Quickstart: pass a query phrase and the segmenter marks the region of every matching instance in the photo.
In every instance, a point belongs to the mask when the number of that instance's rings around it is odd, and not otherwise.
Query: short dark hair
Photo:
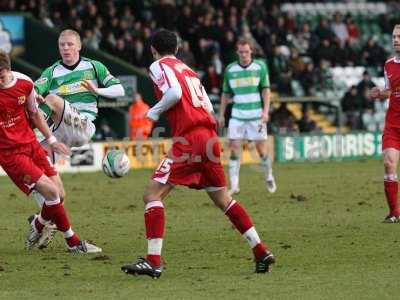
[[[9,56],[5,51],[0,49],[0,70],[7,69],[5,70],[10,70],[11,68],[11,64]]]
[[[151,46],[161,55],[175,54],[177,49],[178,43],[178,39],[177,35],[173,32],[165,29],[161,29],[156,32],[153,35],[151,39]]]

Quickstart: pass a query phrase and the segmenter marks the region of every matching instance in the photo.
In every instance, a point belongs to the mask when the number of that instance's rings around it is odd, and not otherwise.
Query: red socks
[[[47,205],[45,201],[42,207],[41,214],[42,219],[49,221],[50,219],[57,227],[57,229],[63,233],[67,243],[69,247],[73,247],[80,243],[80,239],[72,230],[70,224],[69,219],[64,207],[63,202],[53,205]],[[43,225],[38,221],[39,217],[35,221],[36,228],[40,231],[40,230],[37,224],[38,223],[43,227]]]
[[[239,203],[234,200],[232,200],[226,209],[225,213],[236,228],[248,242],[251,248],[256,259],[260,259],[264,257],[267,251],[266,246],[262,243],[254,226],[249,216],[246,211]]]
[[[163,203],[160,201],[153,201],[146,204],[144,217],[145,219],[146,233],[146,237],[148,241],[148,251],[146,259],[155,267],[161,266],[161,254],[162,246],[165,224],[165,216]]]
[[[396,216],[396,217],[400,216],[400,210],[398,206],[398,182],[396,177],[394,178],[386,178],[390,176],[386,175],[385,174],[384,187],[387,202],[390,210],[390,216]],[[393,179],[395,180],[390,180]]]

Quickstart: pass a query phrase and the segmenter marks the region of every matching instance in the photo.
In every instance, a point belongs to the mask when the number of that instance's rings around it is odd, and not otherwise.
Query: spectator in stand
[[[277,41],[277,37],[275,33],[271,33],[268,37],[266,41],[263,46],[263,49],[266,57],[271,58],[274,56],[275,47],[279,46],[278,45]],[[271,65],[270,66],[271,68]]]
[[[287,30],[285,26],[285,19],[283,16],[279,16],[276,21],[276,23],[272,29],[272,32],[276,33],[278,44],[282,45],[283,44],[287,44]]]
[[[269,28],[264,22],[262,19],[258,19],[254,27],[252,29],[252,34],[255,39],[261,45],[266,45],[264,44],[268,41],[268,37],[271,33]]]
[[[296,119],[293,113],[287,108],[287,104],[286,102],[282,102],[277,110],[273,111],[271,115],[271,120],[274,125],[278,128],[278,133],[281,134],[287,134],[295,132],[295,121]]]
[[[115,48],[112,53],[116,56],[128,62],[132,62],[132,54],[128,53],[125,43],[124,39],[120,38],[118,38],[116,42],[116,44]]]
[[[363,106],[363,101],[359,92],[357,86],[353,85],[346,93],[341,100],[342,109],[346,117],[346,125],[350,127],[351,130],[357,130],[361,129],[361,114]]]
[[[84,37],[83,38],[82,43],[86,46],[93,49],[99,49],[99,44],[100,42],[98,38],[93,34],[92,30],[88,29],[86,29],[84,33]]]
[[[145,60],[143,60],[144,50],[144,46],[143,42],[139,39],[136,39],[133,43],[134,46],[132,48],[132,56],[133,54],[132,60],[131,60],[133,64],[139,67],[146,67]]]
[[[129,117],[130,139],[133,140],[144,140],[148,138],[151,133],[153,122],[145,116],[149,110],[149,105],[143,101],[142,95],[137,92],[134,97],[132,103],[129,108]]]
[[[351,15],[350,14],[346,16],[345,22],[347,27],[347,32],[348,30],[349,37],[348,41],[351,46],[358,43],[359,42],[360,34],[360,30],[358,26],[354,21]]]
[[[321,60],[319,66],[316,70],[316,75],[318,79],[318,88],[321,90],[329,90],[333,89],[333,78],[332,74],[330,70],[331,65],[330,61],[325,60]]]
[[[333,32],[338,40],[339,43],[345,43],[349,38],[349,33],[346,25],[343,21],[342,15],[340,13],[336,13],[334,17],[334,20],[331,25],[331,28]]]
[[[209,64],[203,77],[202,82],[206,90],[210,94],[214,94],[218,96],[219,96],[220,92],[221,79],[219,74],[217,74],[215,67],[213,64]]]
[[[305,71],[306,67],[306,65],[303,58],[299,55],[299,51],[295,48],[292,48],[291,50],[291,54],[288,64],[289,62],[289,68],[292,70],[293,74],[293,78],[299,80],[301,75]]]
[[[362,102],[362,107],[365,109],[373,110],[374,108],[374,102],[370,97],[368,91],[369,90],[376,86],[371,79],[371,77],[368,71],[364,71],[363,74],[362,80],[359,82],[357,86],[358,94],[361,98]]]
[[[153,10],[154,17],[156,20],[159,26],[168,29],[174,29],[174,24],[176,24],[177,17],[178,15],[178,11],[176,7],[174,5],[175,1],[167,0],[161,0],[159,1],[155,1],[159,3],[155,5]]]
[[[315,62],[319,64],[321,60],[325,60],[330,62],[334,61],[336,55],[335,51],[336,51],[335,47],[332,44],[330,40],[326,39],[324,39],[320,44],[320,45],[314,52],[314,56]]]
[[[177,54],[177,58],[184,62],[187,65],[193,69],[195,68],[196,64],[195,58],[193,52],[191,51],[189,42],[185,40],[182,41],[182,45],[179,49]]]
[[[293,37],[292,42],[293,46],[297,49],[300,55],[308,55],[309,53],[309,48],[314,49],[315,47],[316,42],[316,38],[310,30],[309,24],[305,23],[301,26],[299,33],[298,31]]]
[[[336,54],[334,58],[334,65],[337,66],[353,66],[357,63],[358,59],[357,54],[354,50],[349,41],[347,41],[343,44],[338,44],[335,51]]]
[[[221,49],[225,49],[222,53],[222,60],[225,66],[236,60],[236,54],[235,49],[236,39],[234,34],[233,31],[229,30],[225,32],[224,38],[221,42]]]
[[[309,133],[314,132],[319,130],[315,122],[310,117],[310,112],[307,108],[302,111],[302,115],[301,119],[296,122],[300,133]]]
[[[291,95],[291,86],[290,82],[292,79],[292,73],[289,67],[287,58],[284,54],[284,51],[281,45],[274,48],[274,55],[272,59],[271,77],[276,77],[275,81],[277,85],[278,92],[287,95]]]
[[[315,95],[317,86],[319,81],[318,75],[314,67],[314,63],[311,61],[306,64],[305,69],[301,74],[299,77],[300,84],[301,84],[305,92],[306,97],[307,96],[311,96]]]
[[[381,29],[382,33],[392,35],[393,28],[397,22],[393,18],[391,13],[387,12],[387,13],[380,15],[379,22],[379,26]]]
[[[324,40],[333,41],[335,37],[335,35],[332,30],[328,21],[326,18],[321,18],[318,25],[315,30],[315,35],[319,38],[320,42]]]
[[[101,41],[99,47],[100,45],[100,48],[110,53],[113,53],[115,48],[116,43],[116,39],[114,33],[110,32],[108,32],[106,38]]]
[[[154,1],[82,1],[73,0],[55,1],[38,0],[22,1],[0,1],[0,9],[4,11],[31,10],[35,15],[39,15],[45,23],[58,29],[73,27],[83,35],[85,44],[113,54],[139,67],[148,67],[152,61],[148,43],[150,37],[156,27],[166,27],[177,31],[185,42],[183,46],[185,50],[180,51],[181,58],[196,71],[205,72],[211,62],[216,66],[218,72],[236,59],[235,47],[236,39],[242,35],[252,38],[255,43],[261,46],[258,54],[268,58],[268,63],[272,72],[279,65],[281,70],[287,57],[275,56],[275,49],[279,46],[295,48],[301,58],[310,59],[314,66],[319,66],[322,60],[327,60],[334,66],[348,66],[360,64],[370,67],[381,68],[381,62],[387,57],[384,49],[371,40],[360,51],[360,30],[351,15],[347,15],[344,22],[341,14],[335,14],[332,24],[328,18],[321,18],[318,24],[311,33],[309,25],[299,23],[293,14],[281,12],[279,1],[266,1],[262,0],[244,1],[240,0],[208,1],[197,0],[189,1],[174,1],[170,0]],[[294,54],[296,63],[291,62],[289,67],[283,68],[283,73],[272,77],[272,86],[276,86],[286,94],[291,94],[290,83],[292,71],[295,79],[299,77],[299,69],[291,69],[298,67],[299,58]],[[380,16],[379,24],[384,33],[391,34],[395,18],[392,12]],[[309,83],[314,82],[312,73],[307,72],[308,79],[300,79],[308,95],[312,90]],[[49,20],[43,10],[48,10]]]
[[[75,20],[72,26],[73,29],[78,32],[82,32],[83,30],[83,21],[80,19],[75,19]]]
[[[84,28],[92,28],[94,23],[96,23],[96,19],[98,14],[98,11],[97,6],[92,2],[90,1],[89,0],[83,13],[83,15],[82,17],[84,21]]]
[[[54,11],[52,17],[51,24],[52,22],[52,27],[54,27],[58,29],[62,29],[65,25],[65,24],[61,18],[61,13],[58,11]],[[73,24],[71,22],[71,28]]]
[[[184,5],[182,9],[182,13],[178,19],[177,22],[177,28],[180,34],[183,39],[188,40],[192,37],[193,37],[194,31],[193,24],[194,26],[195,21],[192,15],[192,11],[190,6],[188,5]]]
[[[373,38],[375,37],[370,37],[362,50],[362,61],[364,66],[369,67],[380,67],[382,63],[382,61],[385,61],[387,57],[387,53],[386,52],[381,46],[377,44],[375,39]]]

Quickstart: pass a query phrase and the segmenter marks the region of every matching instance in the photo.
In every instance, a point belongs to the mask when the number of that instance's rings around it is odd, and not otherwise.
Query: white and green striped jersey
[[[271,87],[270,86],[268,69],[264,61],[255,58],[252,63],[244,67],[240,65],[237,61],[228,65],[225,71],[223,85],[223,91],[224,93],[233,95],[233,103],[231,119],[232,118],[242,121],[251,121],[261,119],[262,113],[262,102],[261,93],[262,89]]]
[[[56,63],[44,70],[39,79],[36,80],[35,85],[37,92],[43,96],[50,94],[56,94],[72,104],[72,105],[79,110],[81,114],[85,115],[91,120],[95,119],[98,112],[97,103],[99,96],[93,94],[80,84],[85,80],[89,80],[97,87],[108,87],[116,84],[120,84],[120,80],[114,77],[101,62],[82,57],[77,65],[72,69],[62,63],[62,61],[57,61]],[[47,119],[51,110],[46,104],[41,104],[40,108],[44,113]]]

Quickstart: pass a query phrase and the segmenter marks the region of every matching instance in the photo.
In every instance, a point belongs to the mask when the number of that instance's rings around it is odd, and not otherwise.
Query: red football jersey
[[[390,58],[392,59],[387,60],[384,66],[386,88],[390,89],[391,93],[389,102],[389,106],[386,115],[385,126],[398,127],[400,128],[400,61],[395,58]]]
[[[155,61],[150,67],[150,76],[154,83],[156,92],[157,99],[160,100],[162,96],[170,87],[175,86],[180,87],[182,91],[182,96],[178,103],[166,112],[172,131],[172,137],[181,136],[185,133],[196,127],[216,128],[216,123],[214,119],[207,109],[207,106],[211,106],[208,96],[196,73],[181,61],[173,56],[168,56]]]
[[[26,75],[16,72],[12,72],[13,76],[12,82],[7,86],[3,88],[0,88],[0,149],[11,148],[30,143],[36,140],[36,137],[29,123],[27,112],[36,112],[38,108],[36,101],[36,96],[32,80]]]

